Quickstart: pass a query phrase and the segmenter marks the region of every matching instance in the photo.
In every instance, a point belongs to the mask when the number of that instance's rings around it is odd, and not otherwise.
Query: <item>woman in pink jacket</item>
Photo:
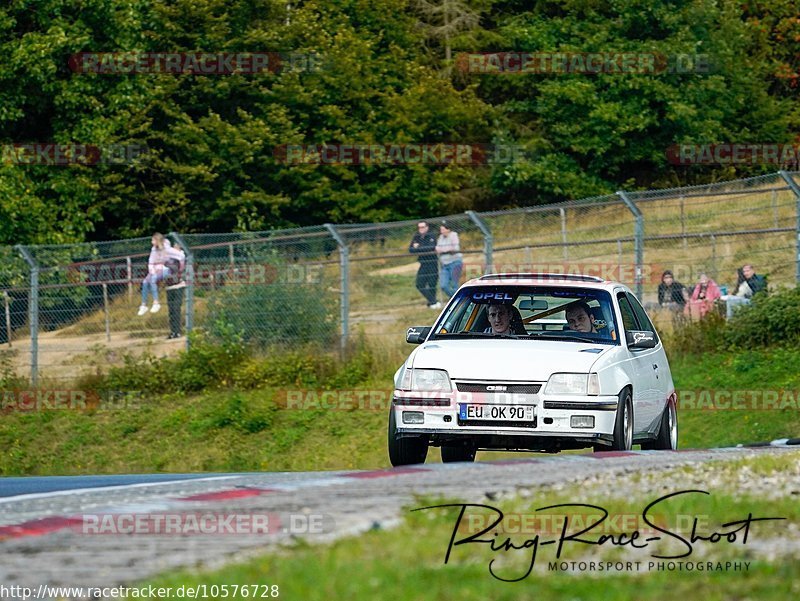
[[[142,301],[138,311],[139,316],[144,315],[148,310],[147,306],[148,296],[152,296],[153,302],[150,312],[155,313],[160,310],[160,304],[158,298],[158,283],[170,275],[170,270],[165,265],[166,260],[171,257],[183,260],[184,254],[180,251],[172,248],[169,240],[159,233],[154,233],[151,239],[152,246],[148,262],[148,274],[143,280],[141,289]]]
[[[704,317],[713,306],[714,302],[721,298],[721,292],[717,284],[704,273],[701,273],[699,279],[698,284],[695,286],[690,299],[685,308],[685,314],[693,318],[696,317],[700,318]]]

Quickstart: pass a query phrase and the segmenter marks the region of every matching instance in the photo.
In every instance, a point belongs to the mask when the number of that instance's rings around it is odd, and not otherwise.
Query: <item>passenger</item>
[[[565,316],[570,330],[578,332],[591,333],[598,333],[591,314],[591,310],[586,302],[582,301],[578,301],[570,305],[566,310]]]

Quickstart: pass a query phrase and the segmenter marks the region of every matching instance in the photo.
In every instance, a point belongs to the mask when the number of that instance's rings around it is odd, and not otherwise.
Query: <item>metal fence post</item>
[[[109,306],[108,287],[106,283],[102,283],[103,295],[104,310],[105,322],[105,328],[106,338],[109,343],[111,339],[110,334],[110,321]]]
[[[4,299],[5,319],[7,335],[7,341],[9,348],[12,348],[12,331],[10,313],[10,300],[8,292],[4,290],[3,293]]]
[[[616,193],[629,209],[635,218],[634,231],[635,276],[635,293],[638,299],[642,302],[643,288],[643,266],[644,244],[644,218],[642,212],[624,191],[617,191]]]
[[[786,182],[796,197],[796,283],[800,285],[800,187],[793,178],[793,177],[783,170],[778,171],[778,173]]]
[[[568,259],[567,231],[566,222],[566,214],[565,210],[562,206],[559,210],[561,222],[561,231],[563,247],[563,257],[566,262]]]
[[[334,239],[339,247],[340,263],[340,311],[341,333],[340,348],[343,359],[346,351],[346,347],[349,333],[349,249],[346,242],[342,237],[333,224],[325,223],[325,227]]]
[[[37,262],[25,246],[21,245],[17,245],[16,247],[25,261],[27,262],[30,268],[29,314],[29,321],[31,344],[31,357],[30,374],[32,386],[36,386],[38,379],[38,333],[39,327],[38,323],[39,313],[38,305],[39,297],[39,267]]]
[[[190,334],[193,328],[194,316],[194,288],[195,284],[194,261],[194,257],[190,247],[186,243],[180,234],[174,231],[169,233],[180,245],[186,256],[185,261],[184,278],[186,282],[185,309],[186,350],[188,351],[190,346]]]
[[[492,273],[493,269],[493,237],[491,231],[486,223],[474,211],[470,210],[465,212],[470,219],[479,229],[483,235],[484,245],[484,258],[485,262],[484,273],[487,274]]]

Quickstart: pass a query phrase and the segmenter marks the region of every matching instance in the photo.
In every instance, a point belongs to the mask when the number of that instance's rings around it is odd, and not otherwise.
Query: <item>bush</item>
[[[194,333],[191,339],[190,349],[175,357],[125,356],[123,367],[112,367],[106,375],[92,375],[84,378],[83,385],[88,388],[127,391],[139,391],[145,393],[194,392],[206,389],[233,387],[247,389],[275,386],[297,386],[333,389],[356,386],[373,374],[371,355],[365,348],[358,348],[347,361],[343,362],[316,344],[288,351],[276,347],[265,357],[252,356],[252,348],[245,345],[238,336],[227,334],[223,340],[217,340],[201,333]]]
[[[709,312],[705,318],[695,323],[689,323],[677,329],[667,342],[671,351],[690,353],[723,350],[738,350],[759,348],[780,345],[800,343],[800,288],[794,289],[784,289],[770,295],[760,294],[755,296],[750,304],[737,309],[732,319],[728,321],[715,312]]]
[[[338,336],[338,298],[321,285],[272,283],[263,285],[233,285],[225,287],[209,298],[207,323],[202,324],[212,337],[224,339],[234,332],[246,344],[263,348],[275,343],[280,343],[284,346],[316,343],[325,346],[333,344]]]

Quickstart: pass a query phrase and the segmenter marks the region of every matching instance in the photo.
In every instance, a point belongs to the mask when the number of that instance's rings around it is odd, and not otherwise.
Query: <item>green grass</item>
[[[741,542],[711,544],[696,541],[693,556],[683,561],[750,561],[749,571],[695,572],[645,571],[652,554],[675,554],[685,549],[680,543],[667,539],[638,550],[567,544],[562,555],[563,561],[642,561],[642,572],[584,572],[572,574],[548,570],[548,563],[556,558],[553,547],[540,547],[535,570],[526,579],[515,583],[500,582],[488,573],[488,563],[496,557],[495,572],[507,578],[517,578],[526,573],[530,552],[494,553],[484,545],[465,545],[454,548],[448,564],[442,563],[459,510],[441,509],[411,512],[412,508],[448,502],[441,499],[421,499],[406,510],[401,527],[390,531],[370,531],[357,538],[344,539],[330,544],[311,546],[301,541],[276,553],[206,573],[185,571],[162,576],[149,583],[157,586],[255,584],[279,585],[281,598],[310,600],[336,598],[359,599],[515,600],[520,599],[651,599],[682,598],[710,601],[736,599],[782,600],[796,597],[800,591],[800,565],[795,558],[779,555],[772,564],[754,557]],[[792,499],[769,500],[744,497],[735,492],[735,472],[726,468],[726,461],[703,466],[723,478],[723,489],[711,490],[712,495],[685,495],[665,501],[657,510],[668,519],[664,526],[688,538],[690,528],[670,523],[671,516],[697,516],[701,521],[698,533],[707,536],[715,531],[729,531],[720,525],[745,518],[751,511],[755,517],[784,517],[794,524],[800,519],[800,506]],[[656,480],[633,497],[607,499],[580,482],[554,494],[541,489],[523,501],[518,498],[488,503],[508,514],[534,515],[536,509],[558,503],[592,503],[608,509],[610,515],[639,515],[648,503],[664,495]],[[786,537],[786,521],[752,524],[748,542]],[[536,534],[536,528],[525,532],[503,533],[519,545]],[[798,459],[794,456],[774,459],[774,470]],[[736,463],[759,467],[761,457]],[[554,535],[541,533],[542,541]],[[680,478],[681,470],[676,470],[673,478]],[[630,533],[632,529],[623,527],[620,531]],[[596,532],[586,538],[597,540]]]
[[[800,362],[800,352],[797,348],[777,348],[697,355],[670,356],[670,364],[677,391],[692,391],[697,400],[701,391],[786,391],[787,408],[781,409],[744,410],[728,409],[711,410],[687,407],[679,408],[680,444],[685,448],[722,446],[742,442],[753,442],[778,438],[800,436],[800,372],[796,369]]]
[[[135,406],[113,410],[7,412],[0,417],[0,475],[86,474],[90,473],[283,470],[365,469],[389,466],[386,448],[387,403],[391,390],[391,374],[384,365],[365,380],[357,374],[334,373],[326,384],[269,385],[248,391],[222,387],[196,395],[173,394],[145,396],[132,393]],[[782,389],[800,391],[800,351],[788,347],[753,351],[670,357],[677,390],[728,390]],[[760,411],[679,409],[680,447],[705,448],[800,435],[800,411],[796,408]],[[370,409],[288,409],[281,405],[287,390],[314,391],[323,387],[352,390],[374,390],[382,400]],[[431,449],[428,461],[438,461],[438,449]],[[478,458],[499,458],[497,453],[481,453]]]

